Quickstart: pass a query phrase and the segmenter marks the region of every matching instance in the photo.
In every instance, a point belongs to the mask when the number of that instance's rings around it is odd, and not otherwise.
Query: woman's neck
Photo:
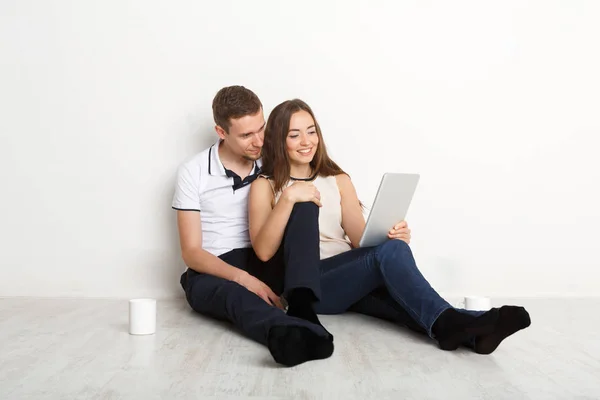
[[[291,178],[302,179],[306,179],[311,177],[312,173],[312,169],[310,165],[311,164],[304,164],[300,165],[291,165],[290,168],[290,176]]]

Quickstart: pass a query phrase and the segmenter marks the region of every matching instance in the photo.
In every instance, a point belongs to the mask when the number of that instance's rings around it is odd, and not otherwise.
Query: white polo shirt
[[[252,173],[243,180],[232,171],[225,169],[219,157],[218,147],[221,141],[220,138],[214,145],[181,164],[178,170],[176,187],[172,205],[172,209],[195,211],[200,212],[202,228],[202,248],[217,256],[237,248],[251,247],[248,225],[248,195],[251,182],[259,176],[261,164],[261,160],[256,161]]]

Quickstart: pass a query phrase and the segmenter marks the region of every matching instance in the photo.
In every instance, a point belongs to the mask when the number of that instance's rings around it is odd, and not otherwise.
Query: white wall
[[[600,165],[598,159],[600,124],[600,5],[594,1],[443,1],[336,2],[156,1],[53,2],[5,0],[0,3],[0,179],[0,296],[179,296],[178,276],[183,267],[179,259],[174,214],[170,208],[176,165],[214,140],[209,103],[223,85],[242,84],[256,91],[269,111],[280,101],[300,96],[315,108],[333,157],[351,174],[362,199],[370,205],[383,171],[419,172],[423,176],[408,217],[413,230],[413,248],[420,267],[440,292],[451,294],[480,293],[494,295],[598,295],[600,258],[595,248],[600,236]]]

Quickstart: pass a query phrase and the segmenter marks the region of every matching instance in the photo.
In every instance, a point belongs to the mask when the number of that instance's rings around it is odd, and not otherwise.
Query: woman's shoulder
[[[344,173],[340,173],[336,175],[334,175],[334,177],[338,184],[346,184],[351,183],[351,180],[348,174]]]
[[[274,191],[274,182],[270,176],[263,174],[259,174],[257,178],[253,181],[251,186],[252,186],[255,191],[257,190],[262,191],[268,191],[271,193],[275,192]]]
[[[335,175],[335,180],[337,184],[339,192],[343,195],[344,193],[351,192],[354,190],[354,186],[349,175],[345,173],[342,173]]]
[[[259,186],[266,186],[270,185],[273,181],[271,177],[267,175],[263,174],[259,174],[256,178],[252,183],[252,185]]]

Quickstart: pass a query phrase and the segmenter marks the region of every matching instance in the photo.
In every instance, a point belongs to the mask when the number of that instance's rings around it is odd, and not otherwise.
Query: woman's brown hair
[[[274,182],[274,189],[276,193],[282,190],[290,178],[290,162],[287,151],[286,142],[292,115],[300,111],[305,111],[309,113],[315,122],[315,126],[319,141],[316,152],[310,164],[312,171],[312,177],[321,176],[334,176],[340,174],[346,174],[328,155],[319,125],[311,108],[304,101],[297,99],[292,99],[284,102],[275,107],[269,116],[265,129],[264,143],[262,153],[262,173],[270,177]]]

